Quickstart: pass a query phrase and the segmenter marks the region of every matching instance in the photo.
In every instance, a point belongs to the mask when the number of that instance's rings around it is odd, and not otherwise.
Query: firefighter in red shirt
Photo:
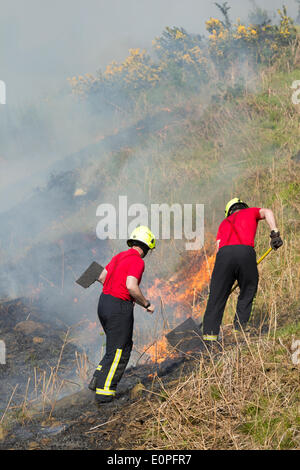
[[[273,212],[269,209],[255,207],[251,208],[237,197],[228,202],[225,211],[225,218],[220,225],[216,239],[218,250],[210,284],[210,293],[203,321],[203,338],[207,346],[211,346],[217,342],[225,306],[235,280],[237,280],[240,289],[234,321],[234,330],[240,330],[245,327],[250,317],[253,301],[258,287],[258,273],[254,243],[257,227],[259,220],[265,219],[270,228],[271,247],[276,250],[283,244],[275,220]]]
[[[89,388],[96,392],[96,403],[104,403],[112,400],[116,392],[116,387],[122,376],[129,360],[132,348],[133,318],[134,301],[142,306],[150,313],[154,313],[154,306],[144,296],[139,287],[144,270],[144,258],[149,250],[155,249],[155,238],[151,231],[146,226],[139,226],[132,233],[126,244],[131,248],[114,256],[102,272],[98,279],[103,285],[103,291],[99,299],[98,312],[99,319],[106,335],[106,351],[93,376]]]

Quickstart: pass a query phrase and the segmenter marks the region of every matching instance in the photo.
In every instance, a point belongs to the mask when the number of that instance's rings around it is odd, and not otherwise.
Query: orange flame
[[[209,286],[210,279],[215,259],[215,254],[203,257],[203,254],[194,255],[183,268],[168,280],[155,278],[153,285],[147,291],[147,297],[153,301],[161,300],[162,304],[172,308],[172,318],[170,322],[175,326],[179,323],[178,320],[185,321],[190,314],[196,319],[203,315]],[[161,363],[167,358],[172,358],[176,356],[176,352],[171,349],[165,336],[151,345],[145,346],[143,350],[150,357],[153,362]]]
[[[197,255],[190,265],[177,273],[174,277],[166,281],[161,279],[156,278],[153,285],[147,290],[147,297],[153,301],[161,299],[164,304],[170,306],[174,309],[174,317],[180,319],[184,319],[188,311],[182,307],[189,307],[189,313],[198,318],[203,312],[203,307],[199,306],[199,297],[204,299],[203,292],[207,293],[211,274],[215,259],[215,254],[204,258]]]
[[[159,363],[163,362],[167,357],[171,358],[176,356],[175,352],[170,350],[167,340],[165,336],[163,336],[160,340],[156,341],[153,345],[144,347],[144,352],[146,352],[150,357],[153,363],[154,362]]]

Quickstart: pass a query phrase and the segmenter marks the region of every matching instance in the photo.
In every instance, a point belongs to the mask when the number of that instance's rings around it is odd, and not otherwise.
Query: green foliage
[[[218,387],[215,385],[211,385],[210,389],[211,391],[211,396],[213,400],[220,400],[222,397],[221,391],[220,391],[219,387]]]
[[[175,27],[171,28],[167,27],[160,38],[156,38],[153,42],[153,48],[159,60],[162,73],[161,79],[172,83],[176,85],[184,86],[186,84],[192,84],[193,81],[197,80],[201,82],[207,79],[207,58],[205,46],[201,36],[188,34],[184,29]]]
[[[266,17],[266,13],[257,10],[252,19],[259,21],[246,26],[238,18],[236,24],[232,24],[228,14],[230,8],[226,2],[215,4],[224,17],[224,21],[212,17],[206,21],[206,28],[209,34],[208,40],[197,34],[190,34],[185,29],[178,27],[166,27],[162,34],[153,41],[153,58],[144,50],[130,48],[128,57],[121,63],[113,62],[107,66],[104,72],[99,71],[96,75],[89,74],[69,79],[73,92],[80,97],[87,98],[97,107],[104,111],[110,108],[114,111],[124,108],[128,111],[135,108],[137,104],[146,99],[146,103],[152,103],[152,97],[163,96],[172,89],[176,90],[197,92],[208,82],[225,81],[226,77],[232,77],[234,69],[235,81],[232,85],[233,89],[228,90],[230,96],[240,95],[242,90],[239,80],[243,80],[244,70],[244,65],[250,63],[254,69],[263,64],[272,64],[279,58],[291,55],[291,47],[296,35],[296,30],[285,8],[278,10],[279,24],[272,24]],[[155,92],[160,89],[160,93]]]
[[[287,16],[287,12],[284,6],[282,11],[278,10],[280,21],[279,25],[273,25],[267,21],[257,24],[251,24],[248,27],[241,23],[240,19],[231,27],[226,27],[222,21],[211,17],[206,23],[206,28],[210,34],[209,38],[210,44],[210,54],[224,73],[227,70],[229,65],[235,63],[245,60],[253,62],[253,64],[257,64],[274,62],[278,56],[283,54],[284,50],[291,45],[296,36],[296,32],[291,18]]]
[[[294,425],[294,420],[287,417],[280,417],[268,418],[268,409],[269,403],[268,401],[265,411],[264,409],[265,414],[258,413],[258,415],[254,421],[250,421],[243,423],[240,427],[241,432],[247,435],[252,435],[255,441],[262,445],[269,439],[273,440],[270,436],[274,435],[273,441],[277,444],[277,434],[279,433],[283,436],[280,440],[279,449],[291,449],[296,447],[296,442],[293,438],[292,426]]]
[[[298,321],[286,325],[280,328],[276,331],[276,335],[277,337],[286,338],[290,338],[294,335],[296,336],[300,336],[300,321]]]
[[[284,204],[288,203],[291,201],[300,203],[300,183],[298,182],[291,182],[281,189],[280,193],[280,197],[281,197]]]
[[[244,421],[239,427],[239,431],[248,436],[252,436],[256,443],[263,446],[267,443],[271,448],[286,449],[291,449],[296,447],[297,443],[295,439],[297,427],[299,429],[300,420],[298,408],[298,401],[299,397],[295,389],[290,391],[289,396],[289,404],[288,408],[285,404],[287,398],[284,390],[275,394],[257,394],[255,401],[246,406],[243,411]],[[287,353],[278,346],[270,358],[273,364],[275,352],[282,356],[280,360],[278,357],[278,366],[280,369],[280,363]],[[266,367],[266,373],[272,369]],[[288,375],[289,380],[292,381],[292,377]],[[281,380],[285,381],[283,375]],[[290,386],[292,389],[292,382]]]

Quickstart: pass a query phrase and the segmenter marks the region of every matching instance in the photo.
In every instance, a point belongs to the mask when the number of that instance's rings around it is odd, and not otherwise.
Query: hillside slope
[[[86,435],[80,445],[80,433],[89,431],[91,425],[98,423],[97,412],[84,394],[77,413],[67,400],[58,415],[71,418],[77,422],[65,432],[63,426],[56,437],[38,439],[33,445],[32,438],[18,443],[21,448],[58,448],[63,441],[64,448],[73,448],[81,445],[85,448],[166,449],[294,449],[300,447],[299,386],[299,363],[293,362],[292,342],[300,337],[299,282],[300,278],[299,255],[300,242],[299,235],[300,187],[299,109],[291,103],[290,85],[299,75],[300,69],[285,73],[271,70],[264,73],[258,92],[231,99],[219,106],[210,105],[198,120],[186,119],[184,131],[179,137],[175,131],[168,134],[168,150],[158,151],[160,164],[168,167],[167,174],[151,160],[154,188],[165,188],[167,197],[176,197],[182,200],[188,189],[190,199],[201,200],[211,209],[206,212],[206,226],[212,234],[222,216],[224,202],[232,195],[237,194],[254,205],[271,207],[276,214],[285,245],[260,265],[260,283],[252,322],[257,332],[227,349],[218,357],[195,359],[192,371],[165,383],[163,379],[155,378],[151,386],[147,385],[142,397],[126,398],[107,408],[101,418],[109,424]],[[160,250],[159,260],[151,259],[153,273],[172,274]],[[257,251],[262,254],[268,246],[268,230],[261,224],[257,238]],[[230,323],[234,313],[236,297],[232,296],[226,309],[224,324]],[[122,169],[122,177],[131,171],[129,166]],[[259,330],[263,323],[266,327],[262,336]],[[183,266],[175,260],[174,264],[179,269]],[[181,141],[181,151],[175,152]],[[118,182],[117,173],[114,182]]]
[[[223,353],[212,357],[207,356],[192,358],[192,371],[180,370],[171,382],[154,376],[137,396],[125,397],[104,409],[100,429],[86,435],[80,444],[80,433],[90,432],[89,424],[97,425],[99,416],[84,391],[80,396],[83,400],[75,409],[72,402],[65,401],[63,414],[74,422],[66,432],[62,426],[55,438],[41,438],[35,448],[58,448],[61,442],[67,447],[146,449],[300,449],[299,371],[300,366],[296,343],[300,338],[300,264],[300,217],[300,105],[292,102],[293,84],[300,78],[299,37],[286,48],[286,41],[276,54],[278,60],[259,63],[240,86],[233,63],[223,84],[221,70],[216,78],[188,91],[179,85],[178,70],[172,66],[166,71],[173,74],[174,81],[168,91],[163,73],[163,89],[148,89],[129,104],[135,106],[129,127],[109,139],[109,145],[93,144],[83,152],[70,157],[75,167],[68,174],[54,175],[47,188],[43,188],[40,201],[47,201],[47,195],[53,192],[59,217],[55,211],[51,226],[37,229],[35,246],[25,246],[25,259],[31,257],[47,231],[49,244],[61,239],[68,242],[67,232],[90,236],[96,224],[95,210],[99,203],[108,202],[117,206],[119,195],[127,194],[128,204],[139,202],[149,206],[154,203],[202,203],[205,207],[205,246],[201,253],[186,253],[182,240],[160,240],[155,254],[150,258],[144,282],[145,289],[155,286],[155,279],[167,281],[189,270],[192,264],[214,254],[214,236],[224,213],[224,206],[231,197],[238,195],[251,206],[268,207],[274,211],[284,243],[283,247],[269,256],[260,266],[260,281],[252,318],[252,334],[244,337],[236,344],[233,340]],[[144,347],[146,334],[153,340],[153,318],[138,317],[134,343],[138,350]],[[268,227],[262,222],[259,226],[256,242],[257,254],[263,254],[269,246]],[[236,301],[235,293],[226,306],[222,332],[226,336],[226,325],[232,322]],[[107,258],[125,242],[117,240],[100,249],[100,255]],[[212,32],[214,44],[226,35],[218,22]],[[234,33],[254,40],[255,33],[238,25]],[[68,247],[76,259],[76,250],[83,241],[77,237]],[[22,415],[21,422],[24,428],[32,426],[32,417]],[[38,425],[52,420],[53,409],[50,414],[38,418]],[[166,304],[169,321],[178,321],[174,311]],[[181,40],[185,32],[169,29],[176,40]],[[60,218],[60,201],[70,202]],[[276,33],[288,38],[290,33],[285,29],[278,29]],[[30,447],[30,438],[25,438],[19,446]],[[200,292],[204,306],[207,298],[207,289]],[[194,50],[196,38],[189,38],[188,46]],[[73,194],[80,189],[85,196],[78,200]],[[128,61],[113,70],[128,70]],[[85,247],[87,256],[93,246],[88,239]],[[193,310],[193,299],[188,297],[189,313]],[[8,434],[7,443],[15,442],[15,436]],[[156,328],[160,320],[165,327],[165,318],[160,319],[158,312]],[[104,83],[102,79],[91,84],[95,87]],[[76,310],[70,306],[70,316]]]

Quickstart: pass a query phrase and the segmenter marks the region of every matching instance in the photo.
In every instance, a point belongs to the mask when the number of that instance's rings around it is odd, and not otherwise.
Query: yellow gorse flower
[[[180,29],[176,27],[167,27],[161,36],[152,41],[154,51],[159,60],[157,62],[153,61],[146,51],[138,48],[130,49],[127,57],[121,63],[113,62],[109,63],[104,72],[98,72],[94,77],[91,73],[68,79],[74,93],[81,95],[92,93],[99,87],[113,84],[119,88],[136,89],[155,86],[159,82],[174,76],[174,63],[176,73],[182,74],[183,80],[190,80],[190,77],[201,77],[206,79],[211,66],[212,60],[221,65],[226,73],[228,65],[238,61],[240,56],[240,51],[250,53],[255,60],[272,60],[281,53],[282,49],[290,44],[295,35],[295,31],[292,20],[287,16],[285,7],[283,11],[279,10],[280,20],[279,25],[267,24],[259,27],[254,24],[247,26],[241,23],[240,19],[231,27],[226,27],[222,21],[212,17],[205,22],[209,40],[209,48],[198,35],[187,34],[184,29]]]
[[[176,29],[176,34],[175,39],[180,39],[185,37],[185,33],[184,35],[181,31],[177,30]]]

